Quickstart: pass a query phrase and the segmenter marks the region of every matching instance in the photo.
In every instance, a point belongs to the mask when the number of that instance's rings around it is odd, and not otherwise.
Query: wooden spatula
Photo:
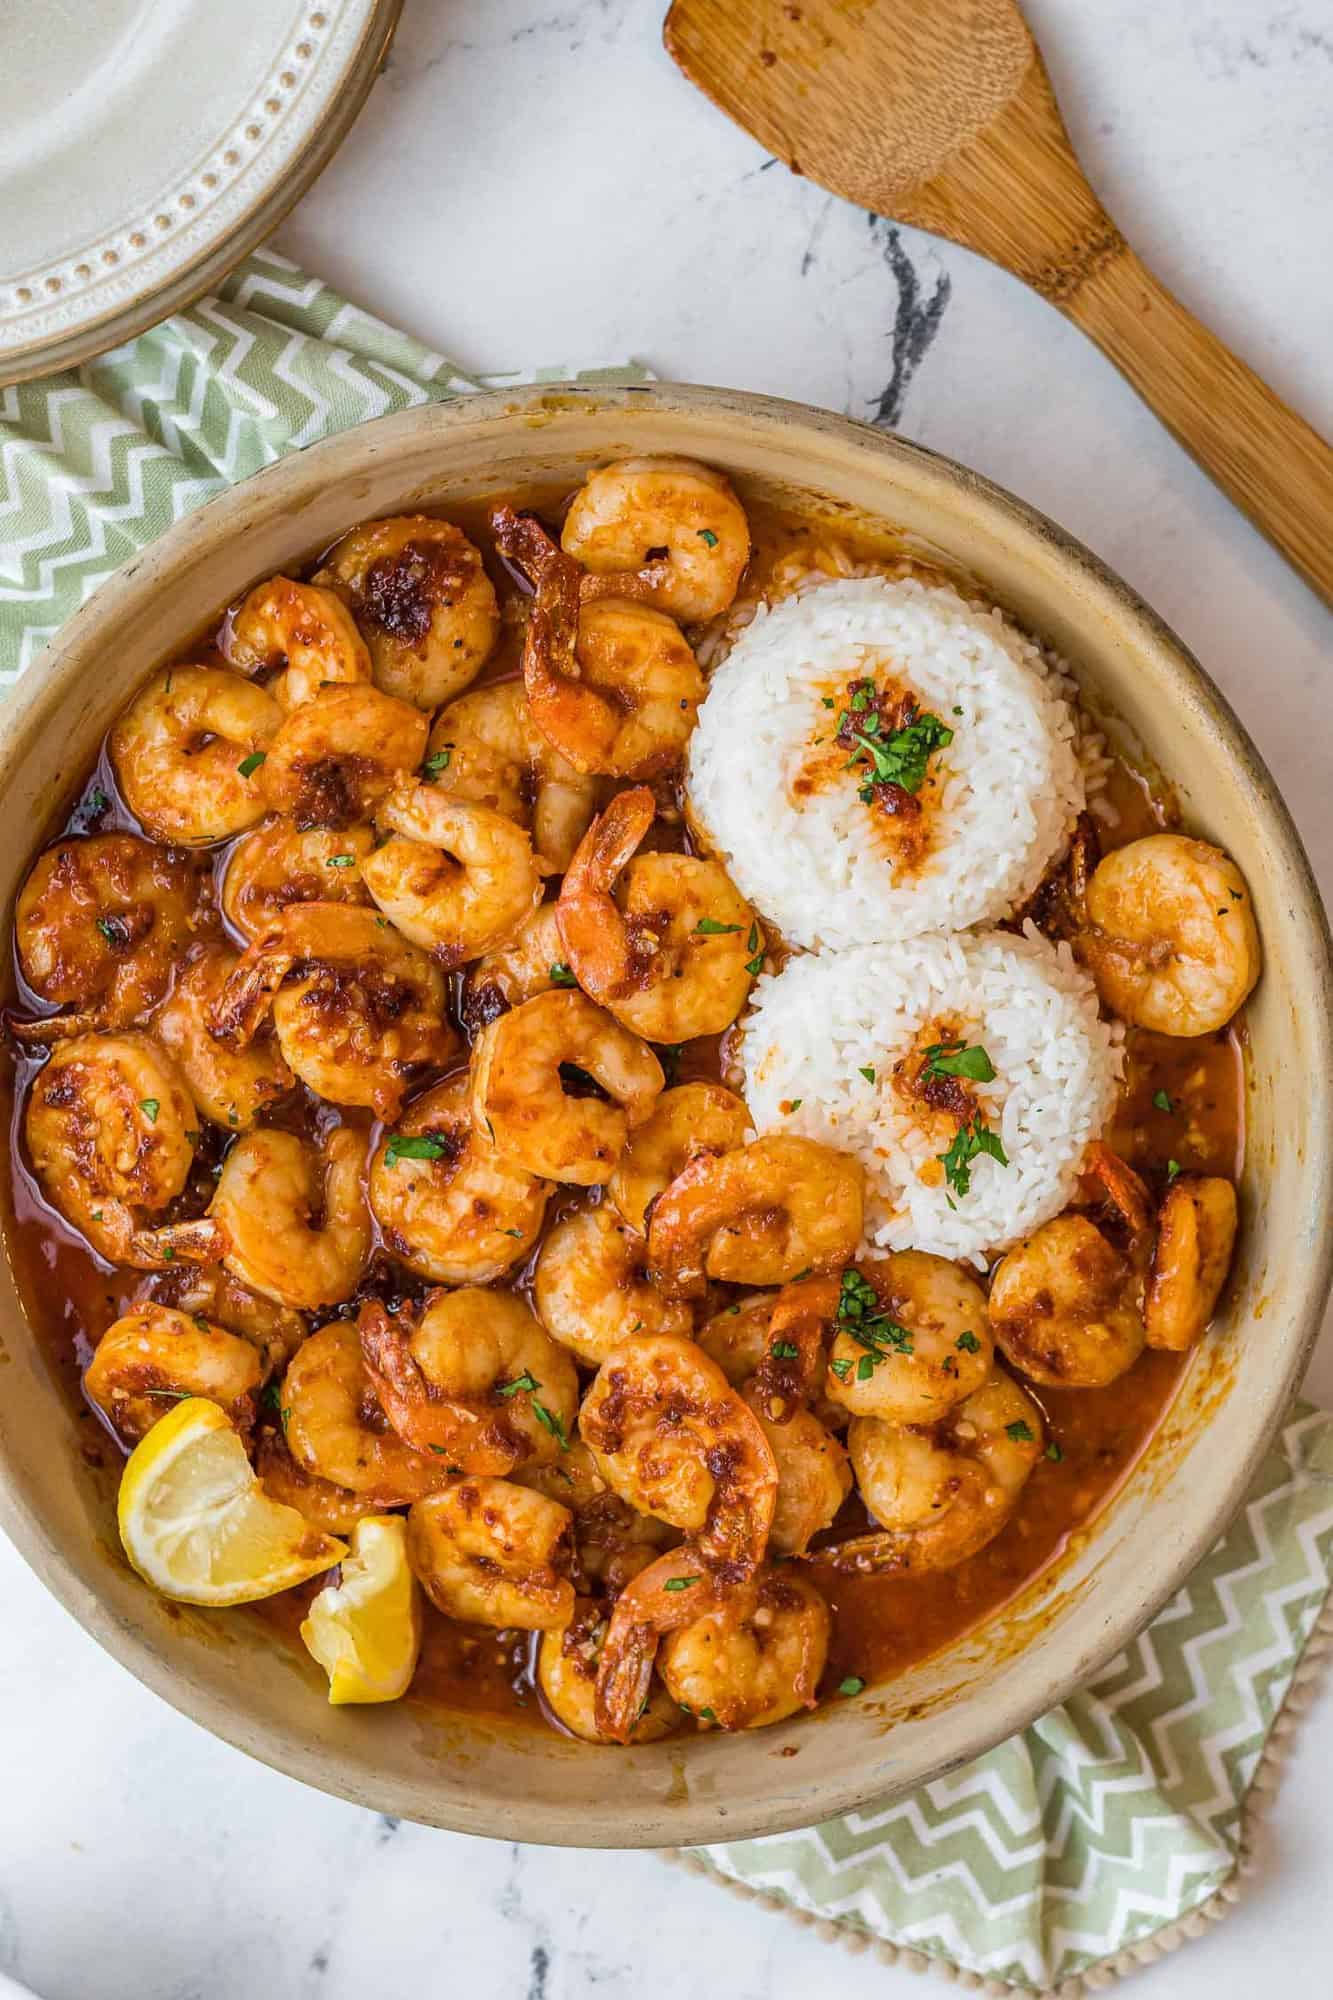
[[[1044,63],[1016,6],[1005,0],[673,0],[664,32],[668,52],[699,88],[790,168],[864,207],[944,236],[998,263],[1033,287],[1090,335],[1209,474],[1328,602],[1333,603],[1333,454],[1328,445],[1163,287],[1130,248],[1090,188],[1068,139]]]

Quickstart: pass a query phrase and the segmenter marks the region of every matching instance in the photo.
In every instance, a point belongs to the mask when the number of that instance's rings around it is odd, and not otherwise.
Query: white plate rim
[[[350,130],[388,53],[405,0],[367,0],[364,6],[339,7],[327,0],[324,6],[301,7],[299,21],[278,50],[264,83],[227,132],[211,137],[190,171],[155,204],[153,214],[135,218],[51,265],[0,277],[0,386],[70,368],[135,336],[208,291],[271,232],[322,171]],[[315,121],[307,126],[301,103],[314,86],[324,100]]]

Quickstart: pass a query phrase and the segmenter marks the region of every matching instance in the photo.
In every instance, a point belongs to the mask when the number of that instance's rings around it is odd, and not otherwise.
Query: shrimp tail
[[[906,1572],[913,1567],[910,1549],[910,1538],[894,1531],[883,1530],[851,1538],[844,1542],[801,1553],[797,1560],[812,1561],[846,1574],[875,1575]]]
[[[150,1270],[167,1269],[180,1262],[209,1266],[221,1262],[231,1247],[227,1231],[211,1217],[205,1216],[152,1229],[136,1229],[129,1235],[125,1260],[136,1268]]]
[[[105,1006],[101,1005],[72,1013],[66,1012],[38,1019],[25,1019],[7,1014],[4,1018],[5,1027],[12,1039],[24,1047],[34,1046],[41,1047],[80,1035],[97,1032],[111,1025],[111,1017]]]
[[[233,967],[209,1013],[209,1028],[217,1039],[235,1050],[248,1046],[266,1019],[274,997],[295,962],[295,955],[282,930],[276,928],[253,941]]]
[[[1100,1184],[1106,1198],[1121,1220],[1129,1238],[1131,1263],[1137,1268],[1145,1268],[1152,1254],[1154,1231],[1153,1206],[1145,1183],[1131,1167],[1102,1142],[1096,1140],[1089,1147],[1084,1166],[1085,1174]]]
[[[658,1559],[635,1577],[617,1599],[599,1655],[594,1701],[595,1718],[598,1730],[612,1741],[628,1744],[648,1700],[653,1668],[661,1638],[695,1621],[718,1601],[718,1587],[698,1547],[687,1544]]]
[[[808,1407],[815,1399],[823,1379],[826,1342],[838,1307],[839,1283],[824,1277],[791,1283],[778,1294],[769,1322],[769,1336],[763,1355],[755,1371],[755,1382],[765,1415],[772,1424],[788,1424],[798,1409]]]

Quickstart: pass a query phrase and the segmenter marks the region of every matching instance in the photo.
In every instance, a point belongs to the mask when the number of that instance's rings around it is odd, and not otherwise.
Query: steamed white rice
[[[1025,936],[988,932],[794,957],[780,973],[759,979],[742,1038],[743,1091],[758,1131],[798,1133],[859,1156],[867,1170],[867,1242],[882,1249],[916,1248],[984,1267],[993,1256],[1069,1205],[1086,1148],[1111,1115],[1122,1064],[1121,1029],[1099,1017],[1095,988],[1064,947],[1052,947],[1030,925]],[[938,1159],[956,1120],[925,1110],[894,1086],[892,1070],[942,1014],[955,1021],[964,1040],[985,1047],[996,1072],[995,1082],[970,1086],[987,1127],[999,1134],[1008,1166],[984,1154],[972,1161],[970,1190],[951,1194]]]
[[[1074,712],[1062,682],[1035,647],[997,612],[968,606],[950,587],[874,576],[821,583],[756,611],[713,676],[690,746],[687,789],[691,815],[744,894],[794,944],[810,948],[850,946],[964,929],[1006,916],[1030,894],[1061,850],[1085,801]],[[796,783],[818,757],[829,770],[836,719],[826,704],[832,686],[842,707],[848,681],[878,674],[910,687],[922,710],[933,712],[954,732],[952,742],[932,755],[931,847],[919,868],[899,871],[875,834],[875,812],[857,797],[867,769],[859,765],[805,790]]]

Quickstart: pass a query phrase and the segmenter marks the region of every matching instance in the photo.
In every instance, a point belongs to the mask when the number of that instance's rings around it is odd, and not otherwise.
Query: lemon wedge
[[[219,1406],[203,1398],[190,1398],[180,1401],[149,1430],[129,1457],[118,1493],[118,1522],[123,1546],[135,1570],[164,1596],[202,1606],[227,1606],[263,1598],[300,1583],[338,1563],[347,1545],[311,1526],[294,1508],[271,1500],[253,1472],[240,1438]]]
[[[342,1562],[340,1583],[325,1586],[314,1598],[300,1629],[304,1644],[329,1676],[329,1701],[334,1704],[386,1702],[406,1692],[417,1663],[421,1642],[420,1592],[407,1560],[405,1521],[397,1515],[369,1515],[356,1522],[351,1532],[351,1553]]]

